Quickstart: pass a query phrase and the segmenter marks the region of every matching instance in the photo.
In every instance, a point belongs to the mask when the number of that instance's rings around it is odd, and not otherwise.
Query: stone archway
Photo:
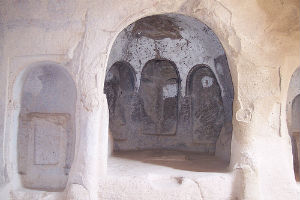
[[[120,32],[113,45],[109,59],[105,85],[109,85],[111,74],[115,63],[126,62],[136,71],[136,92],[131,94],[130,102],[125,103],[132,107],[118,116],[127,116],[127,120],[131,126],[124,131],[127,136],[121,140],[115,137],[116,133],[112,130],[117,127],[112,127],[110,131],[114,137],[113,146],[115,151],[134,150],[149,150],[153,149],[189,151],[216,155],[229,164],[232,129],[232,118],[233,86],[225,52],[217,37],[209,27],[196,19],[178,14],[167,14],[144,17],[133,23]],[[217,86],[218,102],[222,104],[222,114],[217,118],[221,121],[215,128],[216,124],[212,123],[210,129],[213,135],[217,135],[213,144],[194,138],[190,127],[192,123],[193,108],[197,107],[185,93],[191,92],[187,85],[191,82],[193,67],[200,64],[209,66],[209,72]],[[209,96],[206,90],[202,90],[203,96]],[[208,128],[205,124],[201,124],[203,131]],[[212,94],[209,99],[214,103],[215,99]],[[110,114],[117,107],[110,107]],[[202,110],[202,115],[209,115],[206,111]],[[116,124],[113,120],[110,116],[110,124]],[[110,102],[110,96],[107,101]]]

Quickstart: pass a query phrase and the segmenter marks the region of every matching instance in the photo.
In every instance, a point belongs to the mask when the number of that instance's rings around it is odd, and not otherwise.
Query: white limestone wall
[[[233,115],[233,131],[231,169],[238,176],[239,188],[236,197],[245,200],[260,199],[271,200],[299,199],[300,190],[294,179],[292,151],[287,127],[285,107],[290,79],[292,74],[299,65],[299,6],[297,1],[287,0],[264,1],[260,0],[255,1],[215,0],[211,1],[157,0],[134,0],[130,1],[118,0],[90,0],[38,1],[34,0],[18,1],[5,0],[0,2],[0,111],[0,199],[36,199],[98,199],[98,193],[119,192],[123,200],[122,189],[118,188],[110,191],[106,175],[108,143],[108,112],[106,98],[103,92],[103,86],[108,57],[114,40],[123,29],[138,19],[150,15],[168,13],[179,13],[197,18],[209,26],[219,38],[225,50],[229,64],[235,92]],[[48,193],[25,190],[17,184],[16,164],[16,135],[19,104],[18,90],[21,86],[18,80],[30,65],[40,61],[50,61],[59,63],[65,67],[75,81],[77,89],[76,118],[76,135],[75,156],[69,179],[69,185],[64,193]],[[198,187],[201,194],[215,192],[215,199],[222,199],[224,193],[214,189],[220,182],[211,182]],[[237,187],[228,180],[225,185],[232,189]],[[214,199],[208,195],[204,195],[201,199]],[[183,191],[182,198],[186,197]]]

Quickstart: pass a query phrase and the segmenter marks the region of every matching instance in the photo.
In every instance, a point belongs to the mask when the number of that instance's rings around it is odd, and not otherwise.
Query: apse
[[[189,152],[201,155],[215,156],[229,164],[231,151],[232,119],[233,86],[225,52],[216,35],[207,25],[193,18],[176,14],[166,14],[145,17],[133,23],[120,32],[114,43],[109,57],[105,83],[105,91],[109,108],[109,127],[112,140],[112,151],[116,154],[124,152],[147,152],[151,151],[168,152]]]

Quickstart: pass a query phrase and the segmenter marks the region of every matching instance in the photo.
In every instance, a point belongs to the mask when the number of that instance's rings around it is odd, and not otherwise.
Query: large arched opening
[[[195,171],[224,171],[230,162],[232,129],[232,107],[234,94],[232,82],[225,52],[218,38],[208,26],[196,19],[178,14],[166,14],[146,17],[136,21],[124,29],[117,37],[112,47],[108,61],[108,65],[105,83],[105,90],[109,107],[110,119],[109,124],[112,154],[111,158],[122,158],[171,167]]]

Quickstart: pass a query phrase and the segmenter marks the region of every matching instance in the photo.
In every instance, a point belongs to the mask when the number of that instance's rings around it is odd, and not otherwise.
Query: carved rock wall
[[[291,104],[293,98],[288,95],[290,82],[295,71],[300,66],[299,51],[300,38],[299,27],[299,4],[298,0],[250,1],[222,0],[203,1],[193,0],[133,0],[129,1],[119,0],[108,1],[104,0],[84,0],[44,1],[28,0],[24,1],[4,0],[0,2],[0,181],[0,199],[59,199],[73,198],[72,194],[82,193],[83,198],[98,199],[99,194],[106,198],[126,199],[152,199],[156,197],[166,199],[228,199],[242,199],[247,200],[260,199],[271,200],[299,199],[300,193],[299,185],[295,180],[292,149],[289,126],[292,111],[285,107]],[[114,53],[118,48],[113,47],[118,35],[131,24],[144,17],[170,13],[193,17],[207,25],[216,35],[223,47],[227,60],[231,77],[234,88],[233,111],[230,117],[226,114],[228,106],[224,106],[225,119],[232,119],[232,126],[225,126],[232,129],[231,149],[223,148],[229,139],[228,135],[220,136],[216,148],[231,153],[230,173],[222,174],[200,173],[201,177],[196,182],[190,179],[183,179],[183,184],[177,184],[171,176],[163,176],[144,171],[142,178],[129,179],[128,177],[118,178],[108,177],[106,172],[108,152],[108,120],[109,116],[106,97],[103,92],[106,73],[115,62],[120,60]],[[62,192],[55,193],[24,189],[18,182],[19,177],[17,159],[17,139],[19,116],[21,106],[20,93],[23,74],[33,63],[48,61],[59,63],[71,74],[77,88],[75,121],[76,137],[74,158],[67,184],[78,184],[80,187],[68,187]],[[142,69],[146,62],[159,56],[174,62],[179,71],[181,81],[179,91],[183,98],[186,93],[185,78],[192,67],[198,64],[206,64],[211,68],[219,82],[223,103],[231,100],[224,101],[224,83],[213,63],[224,62],[217,56],[225,56],[214,48],[208,55],[216,55],[209,59],[203,54],[197,62],[184,65],[185,54],[176,54],[175,59],[164,56],[169,54],[154,52],[140,64],[138,60],[131,60],[128,64],[138,68],[135,80],[140,80]],[[180,39],[180,33],[185,33],[185,27],[171,26],[167,28],[174,34],[166,34],[173,40],[181,40],[182,47],[187,47],[187,41]],[[149,36],[156,39],[161,39],[165,33],[153,34],[152,27],[158,26],[154,23],[142,37]],[[179,104],[188,111],[189,101],[185,98]],[[162,189],[161,184],[174,186],[172,190]],[[146,25],[142,24],[135,29],[137,34]],[[144,50],[137,51],[138,57],[144,57]],[[135,89],[140,88],[140,81],[135,81]],[[161,44],[155,43],[161,50],[166,49]],[[300,86],[295,84],[294,89],[298,90]],[[188,115],[184,112],[181,116],[184,118]],[[70,196],[65,195],[70,188]],[[192,47],[193,43],[189,43],[188,47]],[[171,50],[177,47],[169,46]],[[124,44],[121,40],[120,47]],[[125,49],[131,49],[125,45]]]
[[[110,129],[114,140],[114,147],[115,151],[124,150],[151,149],[166,149],[192,151],[215,154],[216,144],[225,121],[227,124],[223,129],[222,135],[228,135],[228,140],[223,140],[224,149],[230,149],[232,129],[232,113],[233,91],[232,82],[225,53],[217,37],[209,27],[194,18],[172,14],[145,17],[126,27],[118,36],[114,42],[108,62],[109,63],[106,78],[107,86],[112,84],[115,65],[122,61],[127,63],[128,70],[132,68],[135,79],[134,83],[135,89],[134,93],[124,91],[118,98],[116,91],[106,88],[110,113],[120,119],[110,118]],[[208,71],[202,75],[198,75],[195,69],[199,65],[205,65]],[[227,150],[221,157],[225,160],[230,161],[230,151]],[[119,101],[121,105],[126,105],[127,109],[112,105],[114,101]],[[125,136],[121,141],[118,132],[122,132]],[[123,100],[124,92],[129,96]],[[133,80],[129,76],[127,80]],[[121,128],[127,126],[126,130]],[[128,116],[125,121],[124,116]],[[112,93],[116,94],[113,98]],[[113,113],[117,110],[118,114]]]
[[[53,191],[59,191],[64,190],[67,182],[70,169],[74,158],[75,142],[76,135],[75,132],[75,119],[76,89],[73,81],[70,76],[66,73],[62,67],[49,63],[42,63],[37,66],[30,69],[26,74],[24,78],[24,84],[22,88],[18,135],[18,171],[21,175],[23,185],[27,188],[39,189]]]

